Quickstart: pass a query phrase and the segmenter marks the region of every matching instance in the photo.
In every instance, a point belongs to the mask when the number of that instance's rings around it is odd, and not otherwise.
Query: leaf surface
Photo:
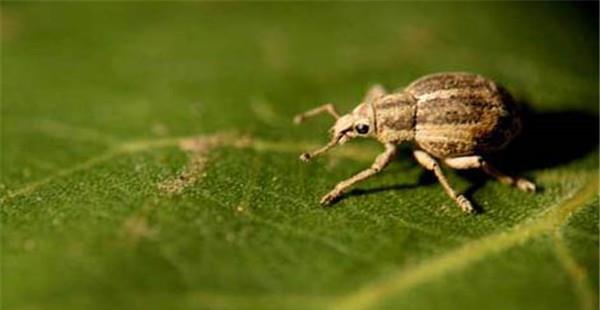
[[[301,309],[309,308],[494,309],[594,309],[598,307],[598,4],[388,3],[11,3],[2,3],[2,185],[2,305],[8,309],[122,308]],[[370,141],[354,141],[307,165],[297,160],[300,153],[323,144],[332,121],[324,117],[296,127],[291,122],[293,115],[325,102],[335,102],[342,111],[350,111],[375,82],[394,90],[425,74],[440,71],[470,71],[486,75],[504,84],[527,109],[526,131],[509,149],[490,158],[503,170],[533,179],[542,190],[532,195],[502,185],[476,172],[446,171],[449,181],[484,211],[476,216],[463,215],[432,177],[414,162],[407,145],[385,172],[359,185],[332,208],[320,208],[317,201],[337,182],[370,165],[382,147]]]

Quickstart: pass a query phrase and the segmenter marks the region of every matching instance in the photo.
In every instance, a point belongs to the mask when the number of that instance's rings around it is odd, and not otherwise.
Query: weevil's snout
[[[350,114],[348,114],[338,119],[332,130],[334,137],[339,137],[339,144],[343,144],[352,139],[358,137],[365,137],[372,136],[374,132],[373,120],[368,115],[364,115],[364,109],[369,107],[362,104]]]
[[[352,129],[355,121],[354,116],[350,114],[348,114],[341,117],[336,121],[335,125],[331,128],[332,138],[335,139],[337,138],[339,144],[343,144],[349,140],[354,137]]]

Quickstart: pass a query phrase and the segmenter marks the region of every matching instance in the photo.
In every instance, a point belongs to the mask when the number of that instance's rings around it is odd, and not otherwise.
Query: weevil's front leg
[[[344,193],[344,191],[353,185],[372,176],[380,171],[387,166],[393,157],[396,152],[396,146],[392,144],[386,144],[386,149],[382,154],[378,155],[373,164],[369,168],[362,171],[350,178],[346,180],[339,182],[332,191],[322,197],[321,201],[320,201],[322,205],[326,205],[332,202]]]
[[[467,169],[480,168],[487,174],[495,178],[503,184],[514,186],[523,191],[530,192],[535,192],[536,188],[535,184],[524,178],[518,177],[511,177],[501,172],[491,165],[480,156],[466,156],[464,157],[448,158],[444,159],[444,163],[448,166],[455,169]]]
[[[296,115],[294,118],[294,123],[298,124],[302,123],[305,119],[312,117],[325,112],[328,113],[336,119],[340,117],[335,107],[332,103],[328,103],[300,114]]]
[[[415,158],[422,166],[428,170],[433,171],[438,180],[443,187],[446,192],[459,206],[462,210],[468,213],[474,212],[474,209],[470,201],[466,199],[463,195],[458,195],[455,191],[450,185],[443,173],[442,169],[434,158],[430,155],[423,151],[419,150],[415,150],[413,153]]]

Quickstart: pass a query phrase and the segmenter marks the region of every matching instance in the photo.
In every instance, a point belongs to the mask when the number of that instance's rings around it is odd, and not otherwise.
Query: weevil
[[[339,183],[320,200],[321,204],[326,205],[331,204],[353,185],[376,174],[386,167],[394,157],[399,144],[410,143],[414,146],[413,156],[420,165],[434,174],[447,194],[465,212],[475,212],[472,203],[462,195],[457,193],[449,183],[442,170],[440,164],[455,169],[479,169],[503,183],[514,186],[523,191],[535,192],[535,184],[523,178],[510,176],[499,171],[486,160],[485,156],[504,147],[519,134],[522,126],[520,109],[506,90],[491,80],[480,75],[460,72],[448,72],[428,75],[418,79],[399,91],[388,93],[380,84],[370,88],[361,103],[352,112],[341,116],[333,104],[326,104],[296,116],[293,121],[298,124],[310,117],[326,112],[337,120],[331,130],[331,139],[328,144],[311,152],[301,154],[300,160],[309,161],[316,156],[357,137],[374,138],[384,145],[385,149],[374,161],[370,167]]]

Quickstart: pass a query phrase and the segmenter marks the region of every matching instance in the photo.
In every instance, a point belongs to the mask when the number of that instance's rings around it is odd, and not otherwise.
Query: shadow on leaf
[[[490,160],[501,168],[510,172],[519,173],[540,169],[549,168],[565,164],[580,158],[597,149],[599,137],[598,129],[599,123],[598,115],[594,115],[577,111],[551,112],[543,112],[537,113],[530,110],[524,110],[524,130],[505,150],[491,155]]]
[[[399,191],[416,188],[420,186],[433,184],[438,181],[430,174],[428,173],[422,173],[419,178],[419,182],[414,184],[403,184],[389,185],[375,188],[365,189],[361,189],[359,188],[351,190],[346,196],[360,196],[374,194],[382,192],[391,191]],[[343,196],[340,200],[343,200]]]

